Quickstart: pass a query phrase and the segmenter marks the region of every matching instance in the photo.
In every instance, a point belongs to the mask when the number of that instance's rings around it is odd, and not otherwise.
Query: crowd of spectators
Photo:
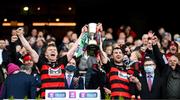
[[[103,30],[103,25],[98,23],[97,29],[97,33],[100,33],[100,43],[94,46],[97,47],[91,51],[87,46],[82,55],[78,57],[75,56],[75,53],[83,36],[88,30],[87,26],[83,26],[79,36],[72,30],[68,31],[61,41],[50,35],[45,35],[42,31],[35,29],[32,30],[29,36],[25,36],[23,28],[12,29],[11,35],[11,39],[9,40],[5,38],[0,38],[0,98],[7,99],[12,97],[18,99],[22,99],[26,98],[33,99],[37,97],[45,98],[45,89],[99,89],[101,92],[101,99],[105,99],[105,95],[109,95],[113,99],[118,99],[122,97],[126,99],[180,99],[180,36],[178,33],[174,34],[169,33],[162,27],[157,30],[150,30],[145,33],[138,34],[129,26],[120,26],[116,34],[111,27],[106,30]],[[60,42],[60,44],[56,44]]]

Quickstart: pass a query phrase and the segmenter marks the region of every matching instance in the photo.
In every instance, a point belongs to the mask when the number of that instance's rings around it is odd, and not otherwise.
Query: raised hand
[[[151,40],[152,39],[155,33],[154,33],[151,31],[148,32],[148,36]]]
[[[100,35],[99,39],[100,37],[99,42],[100,49],[102,49],[103,43],[102,37]]]
[[[103,30],[102,24],[100,23],[98,23],[96,29],[97,32],[102,32]]]
[[[84,25],[81,30],[81,33],[87,32],[88,30],[88,25]]]
[[[154,44],[155,46],[158,42],[158,40],[157,36],[153,36],[152,39],[153,46]]]
[[[18,36],[25,34],[24,33],[24,28],[21,27],[17,29],[16,32]]]
[[[28,41],[26,39],[23,34],[24,34],[24,28],[22,27],[18,28],[16,31],[17,35],[19,38],[24,48],[30,52],[28,52],[32,58],[33,62],[36,63],[38,62],[39,58],[39,56],[35,50],[33,49],[32,48]],[[22,51],[22,53],[23,53],[23,52]]]

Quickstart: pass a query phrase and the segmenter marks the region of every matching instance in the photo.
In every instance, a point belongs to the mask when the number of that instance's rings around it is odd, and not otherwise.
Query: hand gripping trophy
[[[100,34],[99,30],[102,30],[102,25],[101,28],[99,26],[102,24],[90,23],[87,25],[84,26],[87,28],[87,31],[85,31],[80,41],[79,46],[75,54],[76,56],[77,57],[78,57],[84,53],[84,50],[87,50],[88,54],[88,55],[93,56],[95,56],[97,53],[99,49],[99,43],[101,34]]]
[[[93,23],[89,23],[88,26],[89,40],[88,44],[86,49],[88,53],[88,55],[92,56],[96,56],[99,51],[99,43],[100,39],[99,41],[101,34],[99,32],[99,24]]]

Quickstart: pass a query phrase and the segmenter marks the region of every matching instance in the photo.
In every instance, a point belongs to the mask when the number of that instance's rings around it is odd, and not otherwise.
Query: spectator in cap
[[[23,55],[23,62],[24,64],[32,67],[33,65],[32,57],[28,54],[27,53],[24,57]]]
[[[13,51],[17,49],[13,48],[12,47],[12,52],[15,53],[15,57],[17,61],[15,61],[20,67],[23,63],[24,64],[32,68],[33,68],[35,62],[36,64],[39,58],[38,54],[36,52],[30,45],[26,39],[25,40],[23,28],[18,28],[16,31],[18,37],[21,42],[23,47],[22,48],[19,52]],[[17,41],[14,41],[14,45],[15,43]]]
[[[9,75],[14,74],[20,71],[20,70],[19,66],[13,63],[12,63],[8,64],[7,68],[8,66],[7,74]]]
[[[39,73],[40,74],[38,67],[35,64],[37,61],[39,57],[35,50],[33,49],[25,38],[24,36],[24,32],[22,28],[18,28],[16,31],[18,37],[20,41],[21,42],[23,47],[22,48],[19,52],[14,51],[13,53],[15,54],[15,57],[17,61],[15,61],[19,66],[23,66],[27,68],[22,68],[27,70],[24,72],[28,72],[26,74],[28,73],[29,74],[33,77],[34,77],[34,80],[36,80],[36,83],[39,83],[40,77]],[[16,50],[12,48],[12,52],[14,50]],[[14,45],[16,42],[17,41],[14,41]]]
[[[19,66],[16,65],[12,63],[11,63],[7,65],[8,69],[8,76],[5,81],[3,85],[2,91],[2,95],[1,98],[6,99],[10,98],[19,99],[29,98],[30,99],[35,99],[36,93],[35,83],[34,79],[35,80],[32,76],[20,71],[20,70]]]

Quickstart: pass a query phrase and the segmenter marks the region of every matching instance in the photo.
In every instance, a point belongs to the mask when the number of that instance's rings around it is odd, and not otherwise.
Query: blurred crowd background
[[[179,22],[178,7],[175,2],[166,2],[169,4],[158,3],[154,1],[146,1],[138,2],[134,1],[86,0],[25,0],[18,0],[14,1],[4,0],[0,5],[0,83],[1,87],[0,96],[2,98],[9,98],[12,96],[15,98],[34,98],[39,96],[44,99],[44,89],[99,89],[101,92],[101,98],[104,99],[106,94],[111,96],[111,99],[116,99],[120,97],[135,99],[145,99],[180,98],[180,47]],[[86,44],[91,46],[85,48],[81,46],[83,39],[88,31],[86,25],[93,22],[96,23],[100,23],[97,31],[96,42],[101,42],[95,45],[90,43]],[[79,48],[77,47],[83,48],[83,54],[77,57],[73,55]],[[151,79],[151,86],[149,86],[149,76]],[[71,76],[70,81],[67,79]]]

